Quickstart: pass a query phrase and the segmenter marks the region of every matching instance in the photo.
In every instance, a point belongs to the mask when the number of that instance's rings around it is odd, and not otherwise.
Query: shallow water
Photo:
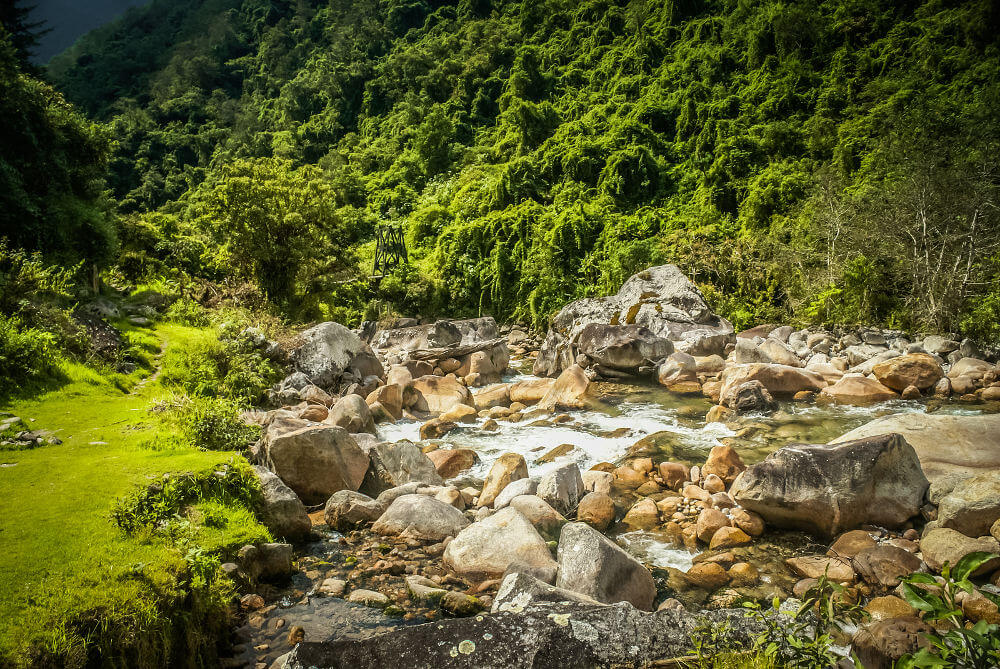
[[[459,486],[481,482],[494,462],[504,452],[522,453],[529,466],[529,474],[534,480],[568,462],[576,462],[583,471],[600,462],[619,463],[638,440],[666,430],[671,451],[653,455],[654,462],[671,459],[694,464],[702,464],[712,447],[725,443],[734,447],[748,464],[762,460],[769,453],[789,443],[825,443],[876,418],[892,414],[934,412],[954,414],[982,414],[982,406],[936,400],[899,400],[867,407],[832,404],[781,402],[779,411],[771,416],[744,416],[735,427],[719,423],[705,423],[704,416],[713,404],[707,398],[676,395],[659,386],[600,383],[597,387],[600,400],[588,409],[567,412],[573,421],[560,424],[531,424],[547,416],[542,415],[515,423],[498,419],[499,430],[491,432],[480,429],[485,419],[459,427],[436,441],[440,448],[468,448],[477,452],[481,460],[470,470],[451,482]],[[652,566],[689,569],[692,555],[659,540],[654,532],[628,532],[614,537],[623,547]],[[420,421],[403,421],[379,427],[380,438],[392,441],[407,439],[418,443]],[[574,450],[544,465],[535,462],[554,447],[570,443]],[[504,378],[508,382],[537,378],[524,373]]]

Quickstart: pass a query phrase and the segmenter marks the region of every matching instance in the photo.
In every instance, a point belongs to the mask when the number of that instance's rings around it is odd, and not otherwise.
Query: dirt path
[[[130,394],[135,395],[139,393],[148,383],[155,382],[158,378],[162,370],[161,360],[170,341],[164,336],[161,341],[159,352],[154,357],[154,367],[152,373],[138,382],[133,388]]]

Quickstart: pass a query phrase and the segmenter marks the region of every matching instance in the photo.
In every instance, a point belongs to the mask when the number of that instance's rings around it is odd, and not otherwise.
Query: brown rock
[[[805,578],[818,578],[826,574],[828,579],[838,582],[854,582],[855,574],[850,561],[842,558],[814,555],[786,559],[785,564],[796,574]]]
[[[511,385],[509,391],[510,400],[513,402],[520,402],[526,405],[537,403],[542,399],[555,383],[555,379],[549,378],[541,378],[516,382]]]
[[[689,474],[689,468],[682,464],[670,462],[661,462],[658,466],[658,472],[666,487],[675,490],[679,490],[683,483],[686,481]]]
[[[752,537],[759,536],[764,532],[765,524],[762,518],[756,513],[742,509],[735,509],[731,514],[732,521],[736,527],[738,527]]]
[[[924,560],[931,569],[939,572],[945,561],[954,566],[965,555],[972,552],[979,552],[1000,553],[1000,546],[995,538],[986,536],[977,538],[972,538],[950,528],[935,528],[924,534],[920,541],[921,552]],[[989,573],[1000,566],[1000,559],[988,561],[972,574],[976,576]]]
[[[925,353],[910,353],[875,364],[872,368],[872,372],[881,384],[893,390],[903,391],[908,387],[915,387],[918,391],[933,387],[944,375],[942,367],[933,356]]]
[[[737,451],[730,446],[713,446],[704,466],[700,469],[703,476],[716,475],[728,484],[732,482],[738,474],[746,469],[746,467]]]
[[[620,467],[614,470],[614,474],[615,484],[626,489],[634,489],[645,483],[646,479],[645,475],[630,467]]]
[[[556,380],[539,403],[542,408],[551,409],[556,407],[579,408],[583,407],[589,391],[590,383],[583,370],[580,366],[574,364],[565,369]]]
[[[708,474],[702,482],[702,487],[711,494],[724,492],[726,488],[725,484],[721,478],[714,474]]]
[[[871,617],[871,620],[875,622],[886,619],[906,617],[911,617],[916,615],[916,611],[911,607],[902,598],[891,595],[874,598],[864,607]]]
[[[975,622],[984,621],[990,624],[1000,624],[1000,607],[977,591],[975,593],[966,597],[962,602],[962,609],[967,618]]]
[[[733,414],[732,410],[722,405],[713,405],[706,414],[705,419],[706,423],[721,422],[725,422]],[[714,382],[717,387],[721,388],[721,384],[717,382]]]
[[[754,585],[759,581],[760,577],[758,570],[751,564],[744,562],[740,562],[732,565],[728,571],[728,575],[732,584],[736,586],[747,586]]]
[[[902,578],[920,569],[922,563],[921,559],[906,551],[892,546],[883,545],[864,549],[859,552],[852,558],[851,563],[855,571],[867,583],[885,588],[893,588],[897,586]]]
[[[827,387],[820,391],[820,397],[832,400],[836,402],[847,404],[865,405],[894,399],[898,397],[897,393],[873,379],[858,375],[846,375],[833,385]]]
[[[573,451],[575,447],[571,444],[561,444],[551,449],[541,457],[535,460],[535,464],[543,464],[552,462],[557,458],[567,454]]]
[[[419,434],[421,440],[440,438],[449,432],[457,428],[459,426],[454,422],[439,418],[435,418],[426,422],[420,427]]]
[[[808,591],[818,584],[818,580],[815,578],[805,578],[798,581],[793,587],[793,595],[800,599],[804,598]]]
[[[316,422],[321,422],[327,418],[329,412],[326,406],[315,404],[309,404],[299,415],[300,419]]]
[[[910,400],[919,399],[921,396],[921,391],[915,386],[910,385],[906,387],[901,393],[901,398],[905,400]]]
[[[694,586],[708,590],[715,590],[728,584],[729,582],[729,576],[726,571],[720,564],[706,562],[693,565],[686,575],[687,580]]]
[[[426,375],[413,380],[410,385],[417,393],[417,397],[413,407],[418,411],[427,411],[441,413],[448,411],[458,404],[464,404],[472,406],[472,398],[469,389],[452,376],[441,377],[430,375]]]
[[[691,484],[683,487],[682,495],[686,498],[700,500],[706,502],[710,501],[711,495],[699,486]]]
[[[402,386],[396,383],[391,383],[380,387],[373,391],[367,396],[366,401],[370,406],[377,402],[383,406],[396,421],[402,418],[403,398]]]
[[[698,517],[696,525],[696,532],[698,539],[706,543],[710,542],[714,536],[721,528],[729,526],[730,522],[728,517],[720,511],[715,509],[708,508],[702,510]]]
[[[632,530],[648,530],[656,527],[659,523],[659,513],[655,502],[647,497],[640,500],[633,505],[626,514],[622,522]]]
[[[877,546],[877,543],[866,530],[851,530],[840,535],[833,543],[827,553],[827,555],[848,558],[852,558],[863,550]]]
[[[496,497],[511,481],[526,478],[528,474],[527,465],[522,455],[515,453],[505,453],[495,461],[486,477],[479,500],[478,507],[491,506]]]
[[[926,635],[934,631],[931,626],[915,617],[899,617],[875,622],[859,629],[852,639],[853,649],[865,669],[891,669],[902,656],[914,653],[919,649],[928,646],[929,642]]]
[[[438,474],[445,479],[449,479],[470,468],[478,461],[478,456],[473,450],[457,448],[455,449],[438,449],[426,454],[432,462]]]
[[[580,501],[577,510],[577,520],[588,524],[601,531],[606,530],[615,519],[615,507],[613,499],[607,494],[599,492],[590,492],[583,496]]]
[[[719,550],[747,545],[751,543],[751,537],[738,528],[728,526],[719,528],[712,537],[710,544],[710,550]]]

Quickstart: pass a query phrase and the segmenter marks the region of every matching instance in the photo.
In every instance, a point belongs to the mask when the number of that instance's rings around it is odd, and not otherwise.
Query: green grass
[[[64,443],[25,451],[0,452],[0,472],[0,666],[34,663],[81,665],[101,652],[122,652],[132,660],[116,659],[116,663],[181,666],[195,660],[163,656],[177,631],[168,620],[187,596],[189,607],[193,605],[185,587],[191,573],[182,550],[200,547],[209,552],[230,549],[236,544],[266,538],[266,533],[248,510],[210,501],[199,502],[191,513],[184,547],[148,533],[143,537],[127,537],[111,520],[110,511],[114,502],[170,472],[210,472],[234,457],[234,453],[201,451],[179,441],[176,426],[148,409],[171,392],[159,382],[137,383],[149,370],[128,376],[105,376],[78,363],[63,363],[64,378],[59,387],[0,407],[21,417],[32,428],[52,429]],[[168,354],[206,336],[195,328],[162,324],[149,332],[128,334],[150,359],[164,341]]]

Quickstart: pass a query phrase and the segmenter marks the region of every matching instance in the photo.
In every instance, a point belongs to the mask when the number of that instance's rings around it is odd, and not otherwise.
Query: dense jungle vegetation
[[[570,298],[613,291],[629,274],[650,263],[675,262],[697,280],[716,307],[741,327],[763,321],[877,324],[1000,338],[1000,8],[992,2],[603,0],[155,0],[85,37],[50,63],[43,82],[23,70],[13,47],[4,45],[0,223],[12,249],[38,252],[92,282],[97,267],[112,287],[212,285],[215,292],[255,297],[295,320],[333,318],[352,323],[388,310],[411,315],[488,313],[542,323]],[[381,301],[370,303],[360,279],[370,271],[374,227],[382,222],[404,226],[412,262],[383,283]]]

